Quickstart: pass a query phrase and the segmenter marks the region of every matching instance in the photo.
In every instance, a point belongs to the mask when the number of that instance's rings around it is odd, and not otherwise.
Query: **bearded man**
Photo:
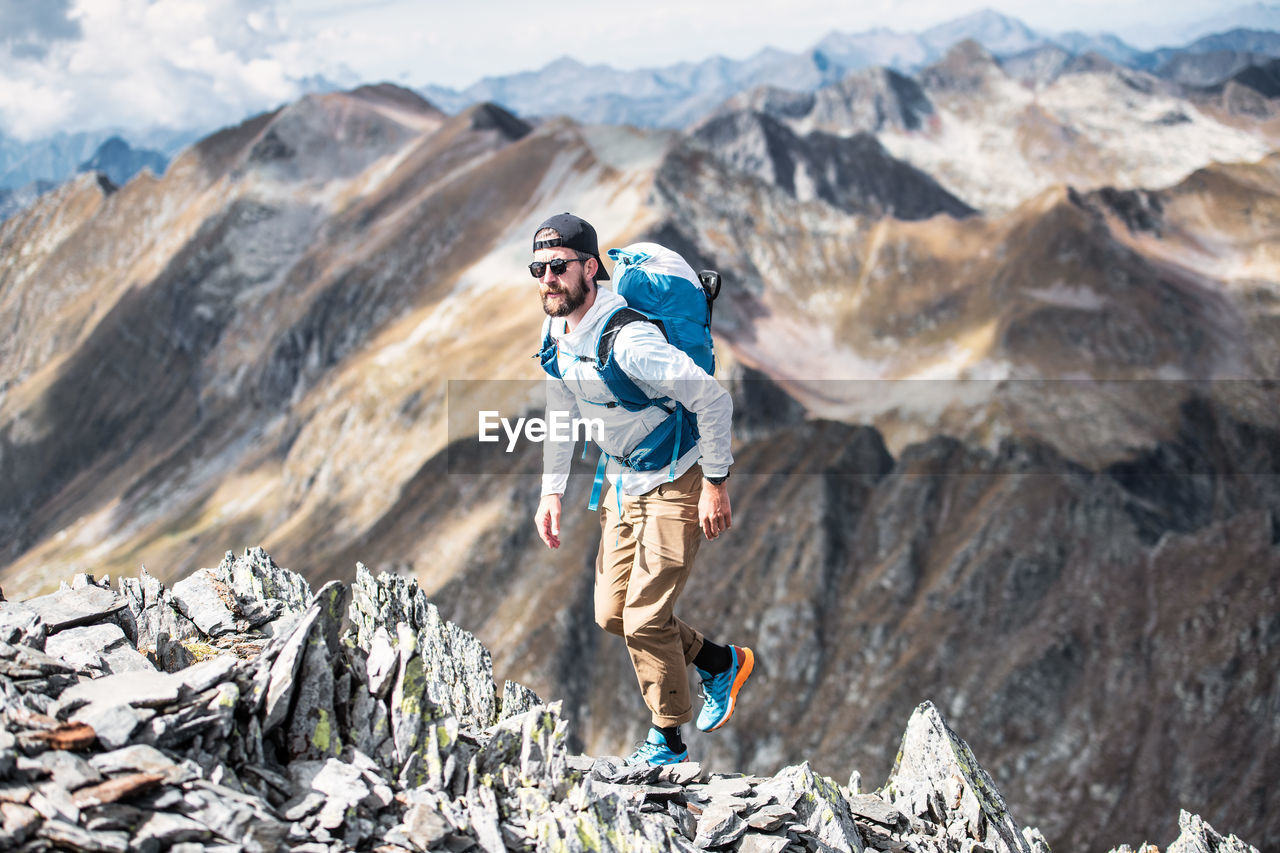
[[[751,649],[713,642],[673,614],[703,538],[714,540],[731,527],[729,479],[732,409],[731,396],[684,352],[667,341],[658,324],[632,321],[615,329],[611,355],[630,380],[653,400],[674,400],[695,416],[699,437],[668,470],[634,471],[621,462],[670,414],[661,404],[629,412],[611,395],[596,369],[600,338],[606,322],[626,303],[620,295],[596,283],[610,278],[601,261],[594,227],[568,212],[549,218],[535,231],[530,271],[539,284],[540,298],[547,317],[543,327],[544,367],[554,360],[547,388],[547,416],[563,411],[576,418],[586,412],[604,422],[599,444],[610,459],[605,473],[610,485],[600,503],[602,535],[596,561],[594,602],[597,625],[625,641],[652,724],[646,739],[628,759],[631,763],[668,764],[689,759],[679,728],[693,718],[687,667],[694,666],[702,680],[704,703],[697,720],[698,729],[709,732],[723,726],[734,713],[739,692],[755,667]],[[561,504],[574,450],[572,443],[545,442],[542,497],[534,519],[539,535],[549,548],[560,547]]]

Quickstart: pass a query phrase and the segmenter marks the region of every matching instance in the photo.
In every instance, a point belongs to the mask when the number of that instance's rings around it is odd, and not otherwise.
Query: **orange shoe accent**
[[[739,691],[751,674],[754,667],[754,654],[749,648],[733,646],[735,654],[741,653],[738,670],[733,684],[730,690],[728,711],[720,723],[707,731],[714,731],[721,727],[729,721],[736,709],[736,698]]]

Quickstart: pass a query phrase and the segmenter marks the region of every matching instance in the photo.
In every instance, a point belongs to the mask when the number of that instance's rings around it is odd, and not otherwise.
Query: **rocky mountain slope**
[[[863,793],[857,770],[845,786],[813,772],[807,761],[767,777],[709,770],[690,762],[659,768],[569,753],[560,702],[545,706],[535,694],[510,680],[497,695],[488,652],[471,634],[445,620],[411,580],[358,568],[354,585],[331,582],[312,595],[308,583],[256,549],[166,587],[147,575],[110,584],[82,574],[56,593],[21,603],[0,603],[0,839],[8,849],[269,851],[273,850],[484,851],[734,850],[739,851],[977,851],[1048,853],[1040,832],[1017,824],[991,778],[930,701],[919,704],[908,721],[892,772],[876,793]],[[1256,853],[1255,849],[1183,810],[1174,853]]]
[[[802,134],[817,130],[836,135],[873,133],[890,154],[925,172],[968,205],[992,213],[1006,212],[1052,186],[1066,184],[1085,189],[1109,186],[1125,189],[1163,186],[1183,178],[1202,164],[1262,158],[1276,144],[1275,125],[1261,120],[1276,116],[1276,106],[1253,89],[1246,122],[1238,121],[1234,104],[1244,93],[1192,91],[1149,74],[1120,67],[1098,57],[1077,58],[1051,49],[1013,61],[1007,68],[974,41],[958,44],[943,59],[911,78],[883,69],[861,72],[811,94],[786,93],[775,88],[756,89],[730,99],[715,115],[747,109],[764,112]]]
[[[1171,840],[1174,810],[1185,807],[1264,846],[1275,844],[1273,712],[1277,550],[1276,245],[1280,194],[1273,157],[1213,166],[1208,153],[1163,190],[1051,185],[1004,212],[962,216],[944,179],[896,156],[885,129],[927,133],[933,116],[981,108],[1013,82],[983,56],[963,56],[917,81],[883,72],[863,80],[873,102],[849,111],[883,124],[875,141],[746,111],[704,136],[550,121],[531,125],[490,104],[448,117],[410,92],[387,86],[311,97],[207,138],[177,157],[163,177],[141,176],[111,194],[87,175],[0,226],[0,581],[11,598],[36,595],[79,569],[176,581],[235,541],[261,544],[319,581],[345,577],[356,560],[412,574],[448,617],[477,631],[500,673],[564,701],[575,747],[606,755],[625,749],[643,729],[624,652],[591,622],[589,568],[600,532],[575,474],[561,551],[545,551],[529,525],[537,488],[537,449],[488,456],[474,439],[475,409],[536,410],[541,390],[531,354],[541,313],[524,269],[531,230],[553,209],[588,214],[608,246],[651,237],[726,275],[714,322],[720,359],[738,405],[733,535],[705,548],[684,599],[692,622],[759,651],[761,695],[727,736],[694,743],[707,760],[765,777],[809,757],[817,773],[884,778],[903,723],[924,694],[971,737],[995,779],[1059,848]],[[1082,89],[1105,116],[1131,89],[1109,85]],[[1251,146],[1267,133],[1237,117]]]

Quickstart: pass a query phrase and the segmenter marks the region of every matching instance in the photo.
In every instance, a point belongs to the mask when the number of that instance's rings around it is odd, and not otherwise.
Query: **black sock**
[[[669,749],[678,754],[685,750],[685,746],[681,736],[679,726],[665,727],[654,725],[655,729],[662,733]]]
[[[731,649],[727,646],[718,644],[705,638],[703,644],[693,661],[694,665],[704,671],[714,675],[728,670],[732,663],[732,656]]]

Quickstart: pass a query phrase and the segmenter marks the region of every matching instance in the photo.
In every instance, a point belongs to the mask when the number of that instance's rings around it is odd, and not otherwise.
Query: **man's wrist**
[[[714,476],[704,473],[704,479],[713,485],[722,485],[729,477],[731,472],[726,470],[722,476]]]

